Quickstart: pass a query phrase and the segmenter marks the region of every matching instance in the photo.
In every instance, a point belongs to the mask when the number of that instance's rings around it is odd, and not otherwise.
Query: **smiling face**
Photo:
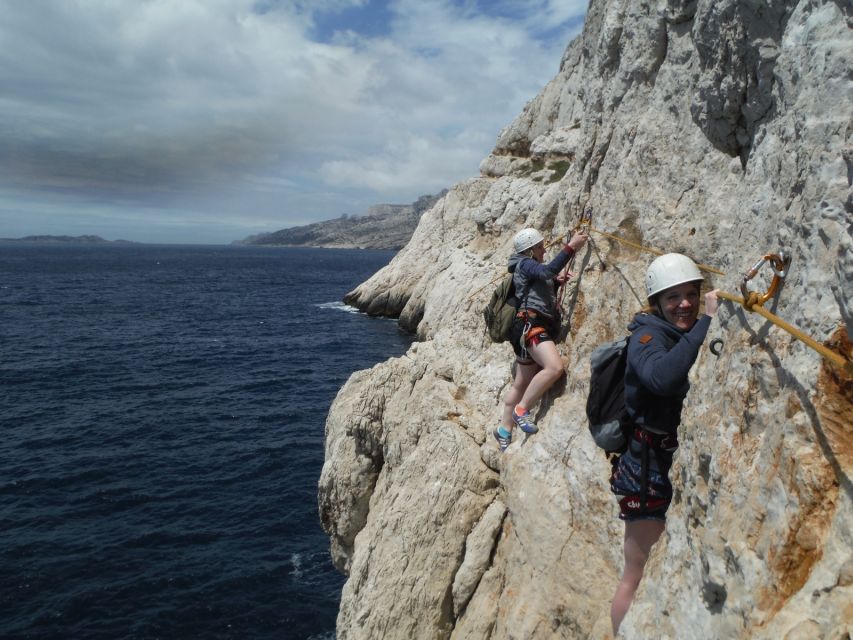
[[[658,294],[657,301],[664,318],[669,322],[684,331],[689,330],[694,324],[698,315],[700,297],[698,284],[694,282],[687,282],[667,289]]]

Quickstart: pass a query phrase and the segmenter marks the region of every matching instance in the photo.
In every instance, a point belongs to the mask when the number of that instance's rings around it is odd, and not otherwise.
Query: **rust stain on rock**
[[[789,522],[784,542],[772,549],[768,555],[768,566],[774,577],[773,584],[758,595],[759,608],[772,615],[779,611],[791,597],[801,590],[808,579],[813,567],[823,555],[824,543],[836,510],[839,487],[834,471],[817,449],[814,455],[796,461],[797,473],[787,481],[789,494],[796,495],[800,509]]]
[[[792,462],[791,472],[783,478],[789,494],[795,497],[800,509],[789,522],[784,542],[768,553],[768,565],[774,576],[773,585],[759,594],[759,607],[772,615],[780,610],[790,598],[800,590],[806,582],[815,563],[822,557],[824,543],[837,507],[840,481],[836,474],[839,468],[846,474],[853,468],[853,378],[840,369],[824,361],[821,367],[814,395],[814,403],[820,422],[819,427],[827,447],[815,448],[812,455],[799,454]],[[844,328],[840,327],[828,342],[828,347],[850,358],[853,347]],[[788,398],[786,412],[789,416],[799,411],[798,403]]]
[[[578,331],[585,325],[588,316],[586,303],[585,302],[585,297],[582,290],[577,291],[577,298],[571,318],[569,320],[569,329],[570,335],[576,339]]]
[[[844,371],[824,361],[821,368],[816,388],[815,405],[818,412],[823,430],[833,454],[842,470],[848,474],[853,468],[853,378]],[[843,355],[849,360],[853,354],[853,346],[844,327],[839,327],[827,343],[827,347]]]

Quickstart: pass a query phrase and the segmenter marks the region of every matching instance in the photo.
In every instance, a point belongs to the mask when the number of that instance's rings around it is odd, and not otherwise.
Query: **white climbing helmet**
[[[688,282],[700,282],[704,280],[696,264],[687,256],[676,253],[668,253],[655,259],[648,268],[645,279],[647,296],[649,298],[662,291],[671,287]]]
[[[544,240],[544,239],[540,232],[533,228],[525,228],[516,234],[513,239],[514,252],[520,253],[529,249]]]

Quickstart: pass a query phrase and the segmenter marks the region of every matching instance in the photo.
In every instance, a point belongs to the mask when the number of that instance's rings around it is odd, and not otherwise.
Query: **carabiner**
[[[520,345],[522,349],[525,349],[527,338],[529,332],[532,327],[532,325],[529,320],[529,319],[525,314],[525,324],[524,324],[520,339]]]
[[[591,205],[587,205],[583,211],[580,226],[580,230],[588,234],[592,222],[593,208]]]
[[[744,274],[740,287],[745,302],[744,306],[749,309],[755,304],[762,305],[775,295],[782,281],[787,275],[787,271],[792,259],[781,252],[778,254],[767,254],[758,261]],[[768,261],[770,262],[774,275],[768,290],[763,294],[756,292],[750,292],[747,287],[747,283],[756,276],[761,267]]]

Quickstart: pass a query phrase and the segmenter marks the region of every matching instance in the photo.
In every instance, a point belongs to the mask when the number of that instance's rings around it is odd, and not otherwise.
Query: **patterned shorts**
[[[647,471],[648,477],[645,506],[642,499],[642,461],[629,451],[622,455],[614,466],[611,478],[611,491],[618,496],[624,496],[619,500],[620,510],[619,518],[626,521],[645,520],[665,520],[666,513],[672,498],[672,486],[668,478],[669,464],[666,464],[666,470],[661,470],[652,464]],[[665,459],[671,464],[671,453],[664,452]],[[649,451],[650,457],[654,456],[654,451]]]

